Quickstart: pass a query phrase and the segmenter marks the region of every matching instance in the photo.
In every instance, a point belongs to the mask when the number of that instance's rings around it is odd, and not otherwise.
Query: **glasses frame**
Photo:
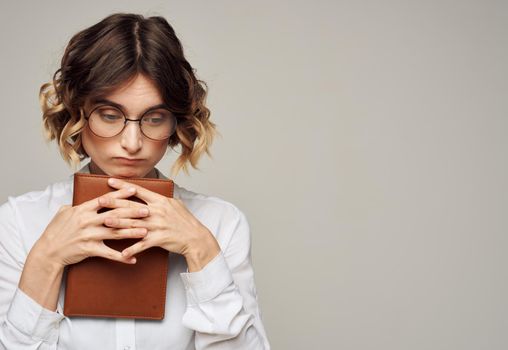
[[[121,108],[108,104],[102,104],[95,107],[85,116],[85,120],[87,121],[87,125],[90,130],[95,136],[103,138],[111,138],[117,136],[123,132],[126,126],[128,121],[133,121],[138,123],[141,133],[146,137],[151,140],[157,141],[161,141],[169,139],[176,131],[176,128],[178,123],[178,119],[172,111],[167,108],[163,107],[151,108],[147,110],[137,119],[129,119]],[[98,108],[108,107],[117,110],[121,112],[124,119],[124,124],[121,130],[117,134],[110,136],[101,136],[96,134],[90,126],[89,120],[93,112],[95,112]],[[145,115],[156,110],[160,110],[161,109],[168,111],[173,117],[175,124],[171,134],[167,137],[162,139],[155,139],[148,136],[144,133],[142,127],[141,122]]]

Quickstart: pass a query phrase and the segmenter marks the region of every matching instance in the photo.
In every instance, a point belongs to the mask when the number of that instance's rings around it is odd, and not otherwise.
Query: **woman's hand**
[[[148,232],[142,239],[123,251],[123,255],[126,259],[150,247],[158,246],[169,251],[183,255],[187,261],[189,272],[200,270],[220,252],[220,248],[213,234],[188,210],[180,199],[169,198],[132,183],[123,180],[110,178],[108,182],[110,186],[119,190],[124,190],[132,185],[136,190],[136,196],[148,204],[146,206],[149,210],[149,214],[141,220],[131,220],[120,217],[110,220],[105,223],[109,227],[117,229],[146,228]],[[111,197],[103,206],[114,209],[124,206],[122,202]]]
[[[108,239],[142,238],[146,236],[146,229],[135,224],[149,212],[143,214],[142,209],[147,209],[145,205],[125,199],[136,194],[136,189],[131,186],[126,186],[121,189],[117,190],[75,206],[64,205],[58,211],[34,246],[35,252],[39,252],[57,266],[64,266],[76,263],[88,257],[97,256],[125,263],[135,263],[135,259],[124,256],[120,252],[105,245],[103,240]],[[118,229],[105,226],[110,219],[128,221],[130,226]],[[115,202],[115,209],[98,214],[97,211],[108,202]]]

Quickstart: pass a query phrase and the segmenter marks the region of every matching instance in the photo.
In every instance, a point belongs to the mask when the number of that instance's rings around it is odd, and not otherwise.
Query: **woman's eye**
[[[154,124],[160,123],[164,120],[162,118],[158,117],[148,117],[150,118],[146,118],[145,120],[147,123]]]
[[[102,112],[100,113],[101,119],[102,119],[106,121],[115,121],[123,119],[124,118],[120,115],[114,113],[108,112]]]
[[[142,121],[146,124],[151,125],[159,125],[165,123],[165,122],[168,118],[164,113],[160,113],[156,112],[145,116]]]

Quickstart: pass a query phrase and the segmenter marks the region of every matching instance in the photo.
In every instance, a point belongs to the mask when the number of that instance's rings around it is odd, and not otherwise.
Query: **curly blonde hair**
[[[61,61],[61,66],[54,74],[51,82],[43,84],[40,89],[39,98],[43,115],[43,125],[46,142],[57,140],[62,158],[76,170],[82,160],[88,157],[82,145],[81,134],[86,122],[83,110],[86,101],[108,94],[123,83],[130,80],[140,73],[152,79],[159,88],[165,102],[177,117],[177,130],[168,140],[168,147],[174,150],[176,146],[181,145],[181,152],[171,169],[171,176],[175,177],[182,168],[189,175],[188,162],[196,170],[199,159],[205,152],[212,158],[209,148],[218,132],[214,123],[210,121],[210,111],[205,105],[208,87],[205,82],[197,79],[193,68],[184,57],[183,48],[172,27],[163,17],[155,16],[146,18],[137,14],[117,13],[109,16],[94,25],[75,34],[68,43]]]

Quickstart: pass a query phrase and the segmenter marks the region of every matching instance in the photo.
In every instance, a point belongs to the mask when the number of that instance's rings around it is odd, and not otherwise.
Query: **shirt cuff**
[[[21,290],[22,289],[17,288],[7,314],[7,320],[21,332],[38,340],[44,340],[51,343],[55,342],[58,338],[60,321],[66,317],[58,312],[53,312],[43,307]]]
[[[213,299],[217,296],[233,282],[233,278],[222,252],[221,250],[201,271],[193,272],[180,273],[186,292],[188,304],[193,305],[205,302]]]

